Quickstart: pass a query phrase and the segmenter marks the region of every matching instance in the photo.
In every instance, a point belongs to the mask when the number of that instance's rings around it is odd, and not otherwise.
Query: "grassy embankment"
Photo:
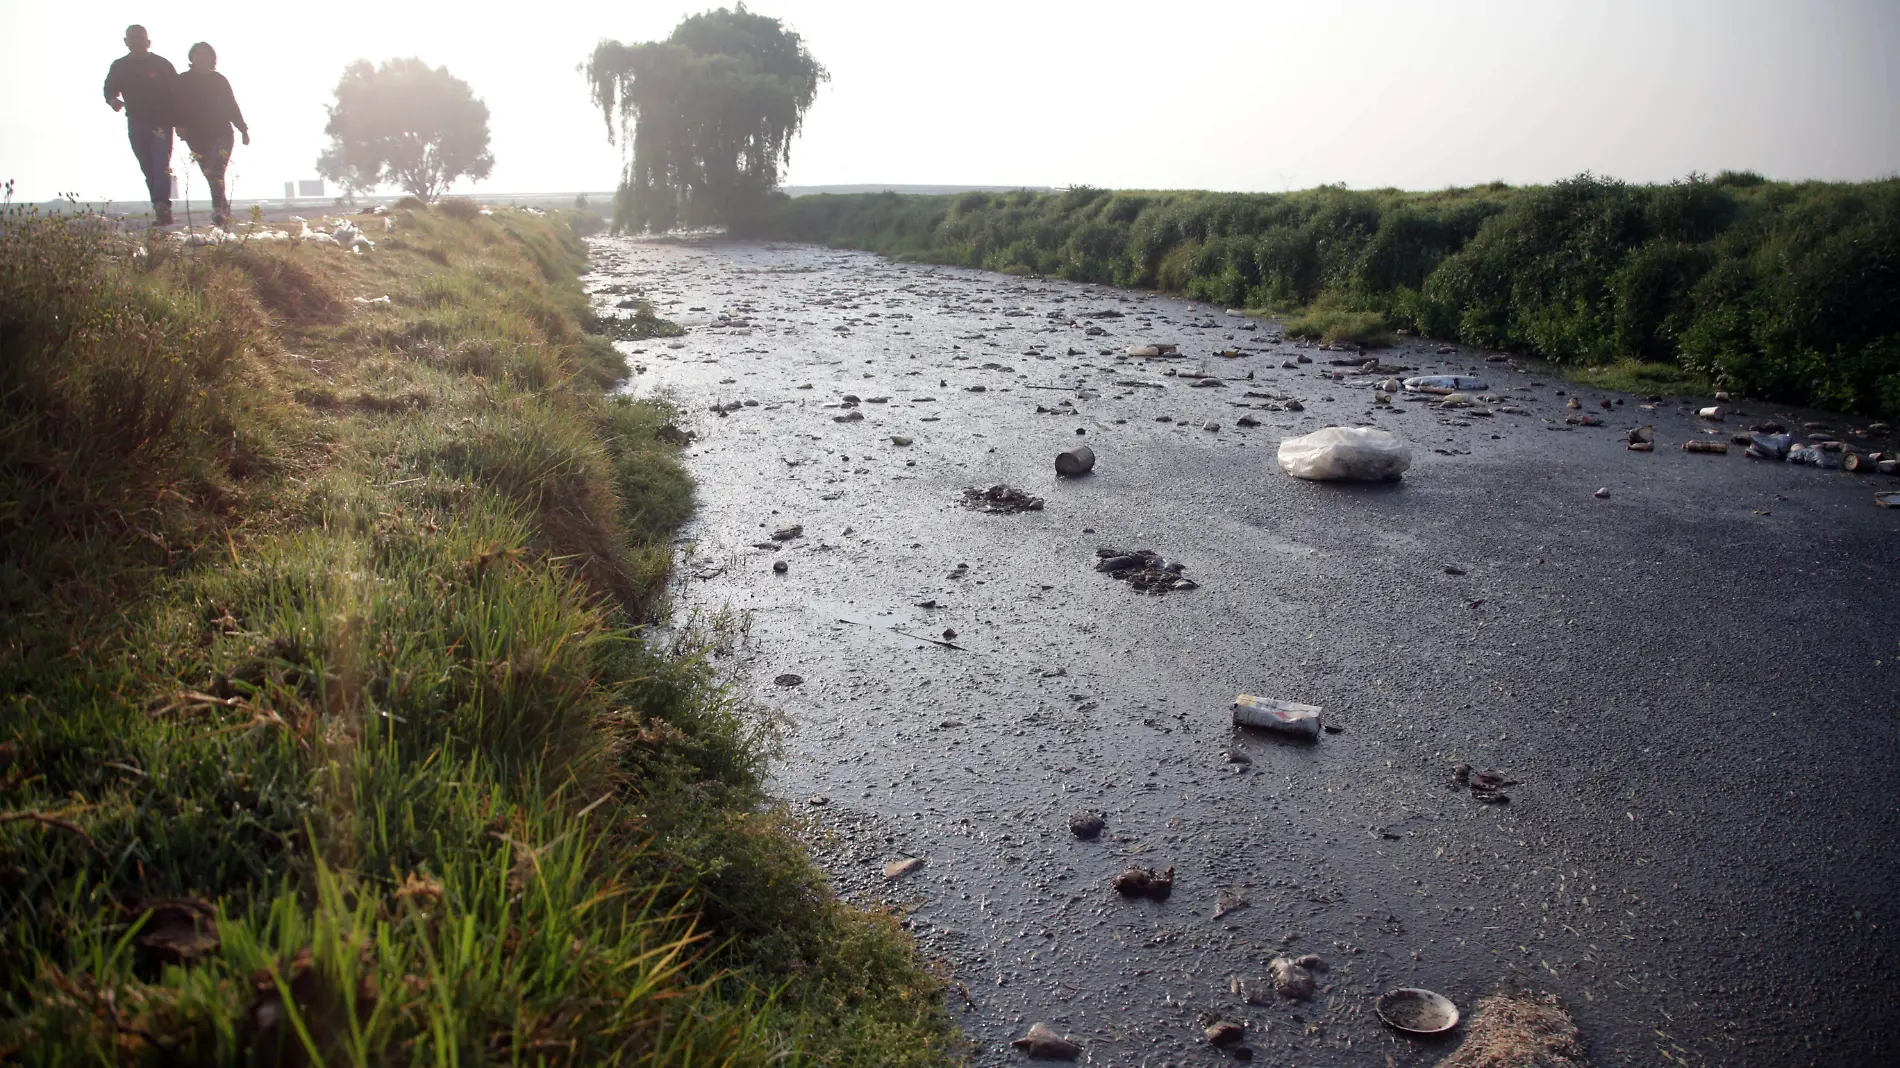
[[[1900,415],[1900,180],[1853,184],[1768,182],[1747,173],[1637,187],[1586,175],[1545,187],[1488,186],[1428,193],[1323,188],[1285,195],[1076,190],[926,197],[890,194],[800,197],[779,203],[772,236],[870,250],[897,257],[1170,292],[1234,307],[1281,313],[1293,334],[1379,345],[1395,330],[1546,358],[1598,384],[1645,392],[1717,385],[1772,399],[1874,414]]]
[[[671,531],[690,509],[693,488],[660,433],[668,412],[605,393],[624,368],[608,341],[582,331],[590,316],[575,277],[586,250],[558,217],[413,209],[364,257],[332,247],[255,243],[186,250],[161,241],[139,260],[116,232],[11,212],[0,228],[0,1061],[28,1063],[418,1063],[919,1064],[943,1060],[948,1035],[938,991],[893,920],[838,905],[759,785],[770,738],[728,701],[704,655],[648,647],[637,628],[663,589]]]

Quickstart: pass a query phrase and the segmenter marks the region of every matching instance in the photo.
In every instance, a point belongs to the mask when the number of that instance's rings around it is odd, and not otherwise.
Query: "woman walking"
[[[178,76],[175,91],[175,125],[206,178],[212,196],[214,225],[226,225],[231,221],[229,200],[225,188],[225,174],[234,144],[233,126],[241,133],[244,145],[250,144],[248,129],[227,79],[216,71],[217,53],[207,42],[193,44],[188,53],[189,69]]]

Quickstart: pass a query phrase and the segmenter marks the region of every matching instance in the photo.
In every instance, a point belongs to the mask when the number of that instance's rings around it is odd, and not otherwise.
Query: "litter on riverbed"
[[[1115,891],[1125,897],[1148,897],[1156,901],[1164,900],[1171,895],[1174,878],[1174,869],[1171,865],[1165,871],[1136,867],[1131,867],[1113,880],[1112,885]]]
[[[1011,1044],[1032,1058],[1074,1061],[1080,1056],[1082,1049],[1077,1043],[1061,1037],[1041,1022],[1036,1022],[1023,1037],[1012,1040]]]
[[[1315,740],[1321,732],[1321,707],[1243,694],[1239,694],[1232,705],[1233,721],[1236,726],[1252,726]]]
[[[1786,433],[1772,434],[1756,432],[1750,435],[1750,442],[1744,456],[1755,459],[1764,459],[1783,460],[1787,458],[1793,445],[1792,436]]]
[[[1316,993],[1316,984],[1309,970],[1297,960],[1281,957],[1271,960],[1269,973],[1274,983],[1276,992],[1283,998],[1302,1001],[1310,999]]]
[[[1158,343],[1146,345],[1132,346],[1126,350],[1128,356],[1137,357],[1154,357],[1171,356],[1177,354],[1177,345],[1169,343]]]
[[[1681,447],[1683,451],[1704,453],[1725,454],[1730,450],[1727,442],[1699,439],[1683,442]]]
[[[1143,592],[1160,594],[1174,590],[1189,590],[1198,588],[1198,583],[1183,576],[1184,565],[1178,562],[1168,563],[1157,553],[1148,549],[1125,550],[1107,547],[1098,548],[1094,568]]]
[[[1490,388],[1483,379],[1470,376],[1446,375],[1413,377],[1403,381],[1403,389],[1408,392],[1416,392],[1446,394],[1457,392],[1484,392]]]
[[[1387,481],[1399,478],[1411,465],[1410,447],[1395,434],[1374,428],[1356,427],[1328,427],[1316,432],[1282,441],[1278,450],[1278,462],[1287,473],[1300,479],[1317,480]]]
[[[1900,492],[1890,492],[1879,493],[1875,494],[1875,502],[1877,506],[1885,508],[1900,508]]]
[[[1383,994],[1375,1004],[1375,1011],[1383,1022],[1397,1030],[1413,1034],[1441,1034],[1456,1026],[1460,1016],[1455,1004],[1440,994],[1421,988],[1399,988]]]
[[[1092,471],[1096,461],[1095,455],[1088,446],[1078,446],[1058,453],[1054,462],[1055,470],[1058,476],[1067,477],[1079,476]]]
[[[998,484],[985,490],[972,487],[964,491],[962,503],[965,508],[993,514],[1013,514],[1025,511],[1040,510],[1044,507],[1044,500],[1005,484]]]

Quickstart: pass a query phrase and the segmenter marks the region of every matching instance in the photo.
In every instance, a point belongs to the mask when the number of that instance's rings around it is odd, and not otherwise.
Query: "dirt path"
[[[682,572],[682,610],[738,609],[752,621],[740,653],[755,697],[793,724],[779,787],[832,831],[823,852],[842,894],[902,902],[926,948],[951,962],[969,997],[958,1009],[980,1065],[1023,1061],[1006,1043],[1042,1019],[1104,1064],[1211,1063],[1201,1014],[1245,1022],[1265,1064],[1430,1064],[1449,1048],[1396,1037],[1371,1014],[1372,997],[1393,985],[1425,985],[1466,1008],[1507,982],[1553,991],[1569,1001],[1597,1065],[1869,1063],[1894,1053],[1897,898],[1895,542],[1900,516],[1870,501],[1900,481],[1679,451],[1708,429],[1687,405],[1584,391],[1580,401],[1607,425],[1571,428],[1561,383],[1423,343],[1376,354],[1386,363],[1489,378],[1489,418],[1407,402],[1375,409],[1369,378],[1203,305],[1095,287],[885,262],[862,254],[789,246],[676,244],[600,241],[594,285],[637,284],[688,336],[629,345],[638,392],[672,391],[687,409],[702,502]],[[1360,488],[1297,483],[1273,464],[1278,440],[1327,425],[1366,421],[1410,440],[1415,464],[1401,485]],[[1228,706],[1239,691],[1322,705],[1336,732],[1306,746],[1233,731]],[[1100,546],[1155,549],[1201,587],[1149,597],[1090,569]],[[1276,955],[1324,957],[1315,999],[1251,1006],[1230,992],[1230,976],[1262,977]],[[961,507],[963,490],[999,482],[1047,499],[1043,510],[992,516]],[[1123,900],[1108,884],[1129,864],[1177,870],[1170,900]],[[1509,773],[1508,804],[1485,804],[1450,783],[1456,762]],[[1051,457],[1084,442],[1102,458],[1091,478],[1057,482]],[[1747,401],[1716,435],[1792,414]],[[1179,343],[1180,361],[1105,356],[1148,341]],[[1100,840],[1078,841],[1067,823],[1084,809],[1106,815]],[[1656,452],[1627,452],[1624,430],[1654,423]],[[887,884],[884,865],[914,855],[924,866]],[[1249,902],[1215,919],[1223,889]]]

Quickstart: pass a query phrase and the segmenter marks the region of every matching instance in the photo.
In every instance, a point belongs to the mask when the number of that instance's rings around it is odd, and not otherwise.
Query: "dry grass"
[[[1463,1042],[1454,1054],[1440,1063],[1439,1068],[1587,1068],[1586,1054],[1577,1027],[1557,997],[1549,994],[1501,993],[1481,999]]]

